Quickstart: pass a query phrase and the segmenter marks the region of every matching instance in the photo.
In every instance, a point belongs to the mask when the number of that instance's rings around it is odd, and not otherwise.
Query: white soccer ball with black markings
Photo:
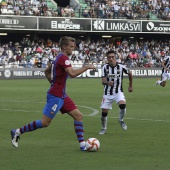
[[[86,147],[89,152],[94,152],[98,151],[99,147],[100,147],[100,143],[98,139],[94,138],[89,138],[86,142]]]

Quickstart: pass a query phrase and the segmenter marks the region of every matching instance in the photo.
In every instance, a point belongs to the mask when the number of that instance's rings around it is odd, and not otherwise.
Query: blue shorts
[[[53,119],[57,113],[62,107],[64,104],[64,99],[62,98],[57,97],[52,95],[48,93],[47,94],[47,101],[45,106],[43,110],[44,115],[46,115],[48,117]]]

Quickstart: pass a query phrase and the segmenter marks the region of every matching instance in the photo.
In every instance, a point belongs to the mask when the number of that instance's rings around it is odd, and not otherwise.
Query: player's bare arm
[[[87,65],[79,69],[73,69],[73,67],[69,67],[64,70],[71,76],[69,77],[72,77],[73,78],[81,74],[87,70],[90,69],[94,70],[97,68],[92,64],[88,65]]]
[[[47,79],[49,82],[50,84],[51,82],[51,69],[52,65],[50,64],[45,70],[45,75]]]
[[[107,81],[107,78],[106,77],[102,77],[102,85],[106,85],[113,86],[114,84],[114,82],[112,81]]]
[[[128,90],[129,92],[133,92],[133,84],[132,86],[133,79],[132,72],[130,70],[128,74],[129,80],[129,86]]]

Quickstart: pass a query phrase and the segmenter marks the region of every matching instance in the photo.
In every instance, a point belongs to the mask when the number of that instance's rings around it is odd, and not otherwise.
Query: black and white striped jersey
[[[164,66],[165,64],[165,67],[170,69],[170,56],[165,56],[163,60],[164,62],[165,60]],[[163,68],[162,70],[162,74],[165,73],[170,72],[168,71]]]
[[[125,65],[119,64],[117,63],[115,67],[110,67],[109,64],[105,64],[102,68],[102,77],[106,77],[108,82],[110,81],[114,81],[114,86],[104,85],[104,94],[107,95],[113,95],[114,93],[123,92],[123,85],[122,87],[123,79],[123,73],[128,74],[129,74],[129,67],[128,69]]]

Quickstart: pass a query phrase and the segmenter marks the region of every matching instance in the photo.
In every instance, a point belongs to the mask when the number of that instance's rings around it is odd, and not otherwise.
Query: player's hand
[[[93,69],[95,71],[96,70],[96,66],[95,66],[92,64],[88,65],[87,64],[88,69]]]
[[[128,90],[129,92],[133,92],[133,87],[131,86],[129,86]]]
[[[113,86],[114,85],[114,81],[109,81],[108,84],[109,86]]]

